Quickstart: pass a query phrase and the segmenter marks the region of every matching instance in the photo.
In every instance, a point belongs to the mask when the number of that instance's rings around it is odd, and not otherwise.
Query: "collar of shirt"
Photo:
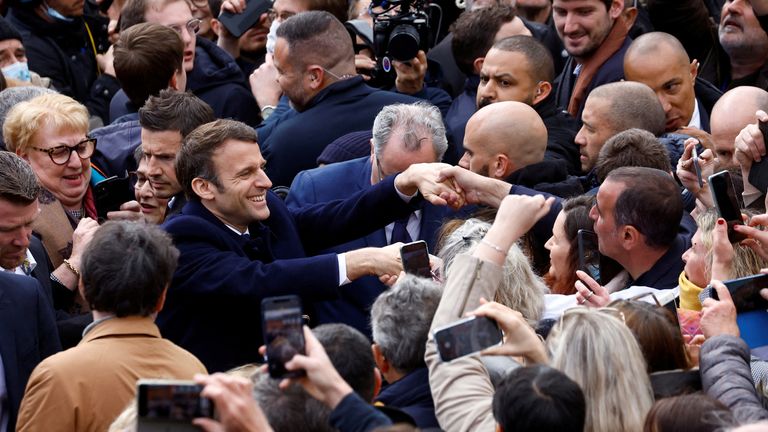
[[[225,226],[234,232],[239,236],[246,235],[250,235],[249,230],[250,229],[246,228],[245,232],[241,232],[237,229],[231,226],[232,225],[225,224]]]
[[[699,108],[699,103],[697,99],[695,99],[694,102],[694,111],[692,115],[691,120],[688,125],[690,127],[701,129],[701,120]]]
[[[14,269],[7,271],[15,274],[28,276],[35,269],[37,265],[36,261],[28,248],[26,251],[26,257],[25,259],[28,263],[29,268],[27,272],[24,271],[23,264],[18,266]]]

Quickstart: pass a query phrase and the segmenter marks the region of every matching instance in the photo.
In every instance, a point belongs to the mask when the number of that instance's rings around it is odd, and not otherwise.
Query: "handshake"
[[[447,205],[455,209],[460,208],[468,204],[481,204],[498,208],[501,202],[509,193],[511,187],[509,183],[477,174],[463,168],[442,163],[426,163],[422,164],[414,164],[396,177],[395,186],[400,193],[412,197],[418,190],[427,201],[435,205]]]

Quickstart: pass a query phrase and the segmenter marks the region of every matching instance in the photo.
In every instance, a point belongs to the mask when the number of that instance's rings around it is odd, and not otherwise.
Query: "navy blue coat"
[[[411,372],[404,376],[400,379],[384,387],[374,401],[385,405],[383,406],[395,407],[409,415],[420,429],[441,428],[435,416],[435,410],[429,383],[428,368],[422,367]]]
[[[302,172],[296,176],[286,201],[287,206],[293,211],[300,211],[304,208],[311,205],[344,198],[358,192],[371,188],[371,166],[370,157],[364,157]],[[340,299],[320,302],[315,305],[317,317],[315,323],[319,324],[339,322],[347,324],[370,336],[370,308],[377,296],[387,288],[375,276],[367,276],[340,288]],[[422,207],[421,222],[419,239],[426,241],[431,252],[435,250],[437,232],[441,225],[445,216],[450,212],[447,208],[434,206],[425,202]],[[322,252],[340,253],[366,247],[382,247],[387,245],[385,232],[382,228],[346,243],[331,247]]]
[[[61,350],[52,308],[48,302],[42,288],[37,280],[31,277],[21,276],[0,271],[0,353],[8,396],[10,416],[8,431],[15,430],[16,418],[28,379],[37,364],[47,357]]]
[[[324,148],[337,138],[350,132],[371,129],[376,116],[384,106],[396,103],[412,103],[420,100],[401,94],[375,89],[366,85],[362,77],[358,76],[333,83],[315,96],[304,111],[298,113],[292,110],[274,121],[257,130],[262,152],[268,163],[266,170],[274,185],[289,186],[292,182],[295,175],[304,170],[317,167],[316,160]]]
[[[335,299],[338,295],[339,278],[336,254],[309,256],[315,252],[364,235],[410,213],[414,209],[403,201],[395,191],[393,179],[389,178],[368,190],[352,195],[347,199],[307,207],[299,211],[289,211],[280,198],[270,192],[266,199],[271,213],[266,220],[252,224],[249,228],[251,239],[247,240],[232,231],[197,201],[187,203],[180,214],[165,221],[163,228],[170,233],[180,253],[179,263],[167,295],[165,306],[156,321],[164,336],[194,354],[213,373],[262,359],[257,350],[262,343],[260,303],[264,297],[293,294],[301,297],[307,310],[313,301]]]

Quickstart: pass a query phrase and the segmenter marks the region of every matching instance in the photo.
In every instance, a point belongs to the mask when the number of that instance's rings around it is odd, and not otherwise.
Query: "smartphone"
[[[440,359],[445,362],[474,353],[502,343],[502,333],[497,324],[492,318],[472,316],[434,330],[433,335],[435,339]]]
[[[249,29],[258,23],[262,14],[267,12],[273,4],[268,0],[246,0],[246,9],[241,13],[233,13],[222,11],[218,19],[231,34],[236,38],[238,38]]]
[[[112,176],[94,185],[93,191],[96,209],[99,220],[103,220],[107,218],[107,213],[111,211],[115,211],[119,210],[121,205],[129,201],[135,200],[135,195],[133,190],[130,185],[130,177],[120,178],[116,176]]]
[[[264,298],[261,304],[263,339],[266,345],[266,359],[270,376],[274,378],[295,377],[301,376],[305,373],[301,371],[288,372],[285,368],[285,364],[297,354],[305,354],[305,341],[302,327],[304,320],[302,314],[301,302],[298,296],[290,295],[291,296],[270,297]]]
[[[417,241],[406,244],[401,247],[400,251],[403,268],[406,273],[426,278],[430,278],[432,277],[426,241]]]
[[[734,225],[743,223],[741,216],[741,209],[729,171],[722,171],[709,177],[708,181],[713,200],[720,216],[725,219],[728,225],[728,236],[731,243],[736,243],[747,238],[743,234],[736,232],[733,228]]]
[[[736,279],[725,281],[722,283],[728,288],[738,313],[759,310],[768,311],[768,300],[764,299],[759,293],[761,289],[768,288],[768,274],[758,274]],[[702,302],[707,298],[719,299],[717,291],[712,286],[708,286],[700,293],[699,297]]]
[[[138,381],[138,430],[147,431],[194,431],[198,430],[192,423],[193,419],[201,417],[214,418],[214,406],[212,401],[199,395],[204,387],[192,381],[164,380],[147,380],[143,379]]]
[[[578,255],[578,268],[591,276],[596,282],[601,283],[600,265],[601,255],[599,252],[598,239],[596,233],[583,229],[577,231]]]
[[[697,181],[699,186],[699,188],[703,187],[703,182],[701,168],[698,153],[695,144],[692,149],[692,160],[695,172],[697,177]]]
[[[702,390],[702,386],[701,377],[698,368],[687,370],[675,370],[654,372],[649,375],[652,388],[656,399],[670,397],[697,392]]]
[[[753,162],[749,172],[748,179],[749,183],[765,194],[768,189],[768,165],[766,165],[765,160],[768,154],[761,158],[760,162]],[[760,121],[759,124],[759,128],[763,136],[765,148],[768,149],[768,123]]]

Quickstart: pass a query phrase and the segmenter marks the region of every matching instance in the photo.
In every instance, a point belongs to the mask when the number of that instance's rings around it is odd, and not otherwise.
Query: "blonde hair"
[[[737,243],[733,245],[734,254],[729,274],[730,279],[734,279],[752,275],[759,273],[761,268],[766,267],[766,261],[750,248]],[[715,209],[710,209],[697,215],[696,220],[702,245],[707,251],[705,262],[705,272],[708,280],[711,279],[711,271],[713,256],[713,231],[719,215]],[[750,213],[747,209],[740,210],[745,213]]]
[[[555,325],[547,341],[551,354],[551,365],[564,373],[580,385],[588,402],[584,430],[599,432],[623,431],[627,432],[642,431],[645,418],[653,403],[653,395],[643,355],[634,335],[622,321],[611,313],[620,314],[616,309],[606,308],[598,309],[574,308],[567,311]]]
[[[45,94],[17,104],[9,112],[3,125],[3,135],[4,141],[9,151],[19,154],[25,154],[30,146],[33,138],[37,131],[45,125],[51,125],[57,130],[81,132],[87,134],[89,126],[89,115],[86,107],[70,97],[59,94]]]
[[[540,319],[544,305],[544,294],[550,293],[542,278],[534,273],[529,260],[518,245],[514,244],[508,251],[504,267],[504,275],[500,286],[496,293],[494,300],[510,308],[519,312],[528,320],[536,321]],[[444,260],[445,273],[450,279],[450,267],[457,254],[472,253],[490,228],[491,224],[472,217],[445,237],[438,255]]]

